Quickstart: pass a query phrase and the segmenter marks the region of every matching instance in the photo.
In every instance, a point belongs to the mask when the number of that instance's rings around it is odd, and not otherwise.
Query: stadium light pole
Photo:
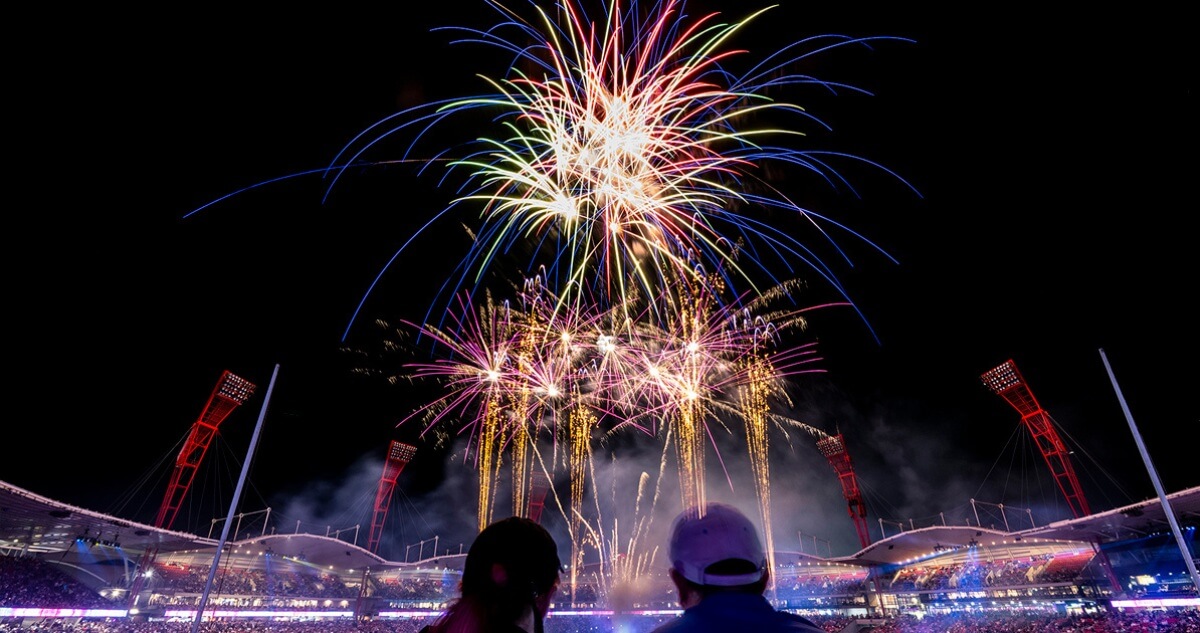
[[[1099,352],[1123,412],[1164,511],[1171,528],[1182,557],[1188,570],[1195,589],[1200,593],[1200,576],[1181,532],[1177,521],[1161,482],[1118,384],[1112,369],[1102,347]]]
[[[1036,444],[1076,519],[1091,514],[1090,508],[1074,470],[1070,457],[1071,453],[1060,437],[1053,420],[1036,399],[1012,359],[982,374],[981,379],[985,387],[1008,402],[1021,416],[1021,420]]]
[[[232,520],[236,511],[256,446],[280,366],[276,363],[272,375],[247,453],[228,513],[207,579],[192,628],[190,633],[198,633],[213,581],[220,562],[221,554],[227,540]]]

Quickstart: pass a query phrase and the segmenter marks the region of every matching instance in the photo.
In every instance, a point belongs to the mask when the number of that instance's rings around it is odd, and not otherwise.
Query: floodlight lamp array
[[[828,457],[840,454],[845,452],[845,448],[843,443],[839,437],[835,436],[829,436],[818,441],[817,446],[823,456]]]
[[[415,455],[416,447],[393,440],[389,449],[388,461],[398,461],[407,463]]]
[[[226,372],[218,392],[223,397],[237,402],[240,404],[244,403],[253,393],[255,389],[254,384],[230,372]]]
[[[999,394],[1015,386],[1019,385],[1023,381],[1013,362],[1010,360],[997,367],[984,373],[981,377],[982,383],[994,393]]]

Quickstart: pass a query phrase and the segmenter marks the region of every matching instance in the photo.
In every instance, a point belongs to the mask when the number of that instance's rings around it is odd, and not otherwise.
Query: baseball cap
[[[767,566],[765,552],[753,523],[734,506],[717,502],[709,502],[703,505],[686,509],[677,516],[672,525],[668,551],[672,567],[686,579],[699,585],[720,586],[736,586],[757,582],[763,577]],[[746,572],[726,574],[712,573],[709,569],[713,564],[727,561],[744,561]]]

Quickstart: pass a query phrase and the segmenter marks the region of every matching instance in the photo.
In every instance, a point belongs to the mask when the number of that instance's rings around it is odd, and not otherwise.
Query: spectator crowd
[[[857,623],[860,633],[1200,633],[1200,610],[1194,608],[1165,610],[1103,610],[1093,613],[1074,614],[1010,611],[922,616],[902,615],[884,618],[806,615],[828,633],[838,633]],[[41,558],[0,556],[0,607],[98,609],[121,608]],[[226,576],[222,594],[244,593],[252,607],[311,605],[314,610],[328,605],[330,600],[350,605],[358,593],[331,573],[278,572],[269,578],[260,570],[231,570]],[[357,619],[351,618],[278,619],[261,617],[204,621],[199,630],[206,633],[415,633],[428,622],[431,617]],[[137,621],[131,618],[46,618],[0,617],[0,633],[191,633],[193,621]],[[675,615],[638,616],[569,615],[550,613],[545,622],[545,633],[645,633]],[[453,588],[436,579],[418,579],[411,583],[388,579],[373,586],[385,598],[401,600],[444,600],[453,595]],[[186,605],[194,602],[195,594],[203,588],[201,570],[181,567],[158,570],[160,584],[171,589],[158,594],[167,602]],[[855,574],[792,576],[788,590],[810,592],[822,589],[842,591],[864,580]],[[921,582],[955,575],[925,573]],[[1045,574],[1051,561],[1039,561],[1035,565]],[[908,575],[898,575],[895,580],[908,582]],[[1028,568],[1017,576],[1028,576]]]

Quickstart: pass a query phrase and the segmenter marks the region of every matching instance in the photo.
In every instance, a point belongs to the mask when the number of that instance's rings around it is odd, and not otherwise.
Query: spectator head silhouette
[[[824,633],[820,627],[803,616],[775,608],[764,595],[771,576],[766,552],[755,526],[747,516],[731,505],[714,502],[684,509],[672,522],[668,547],[671,579],[677,590],[679,603],[684,608],[681,615],[658,626],[650,633],[725,633],[731,631],[753,631],[757,633]]]
[[[546,529],[531,519],[514,516],[494,522],[479,533],[468,551],[460,584],[461,596],[431,630],[441,633],[507,631],[524,628],[539,633],[543,630],[543,621],[558,585],[561,565],[556,542]]]
[[[766,579],[768,568],[766,554],[754,525],[744,514],[731,505],[715,502],[686,509],[678,515],[672,524],[669,545],[669,554],[672,570],[683,578],[697,585],[715,587],[729,587],[756,584]]]

